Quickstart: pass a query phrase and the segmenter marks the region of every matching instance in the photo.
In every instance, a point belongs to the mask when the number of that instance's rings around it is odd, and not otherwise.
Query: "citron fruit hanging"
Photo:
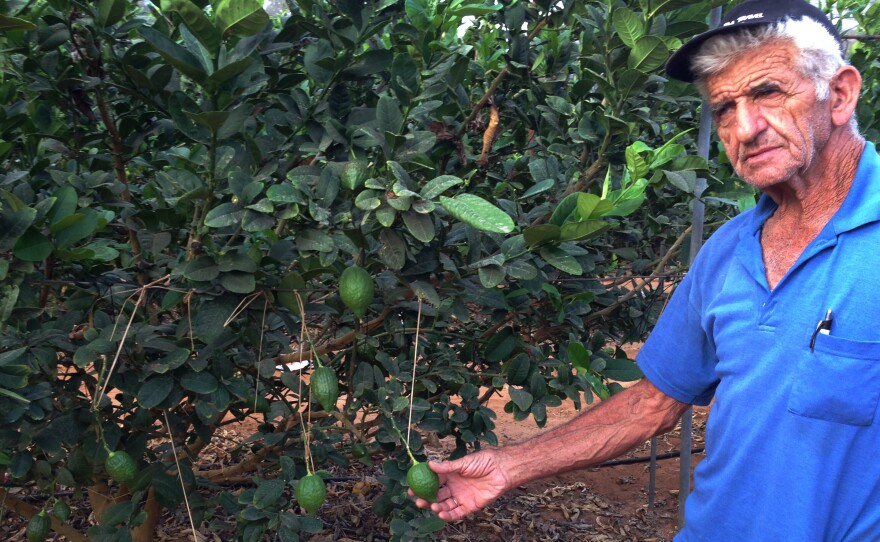
[[[138,471],[136,463],[132,457],[126,451],[111,451],[105,461],[105,469],[110,478],[121,484],[130,485],[134,480]]]
[[[427,463],[423,462],[415,462],[409,469],[407,473],[407,481],[410,488],[416,496],[431,502],[436,502],[439,488],[439,478],[435,472],[430,469]]]
[[[25,531],[27,542],[43,542],[47,537],[51,529],[51,520],[48,515],[43,509],[29,520]]]
[[[337,375],[331,368],[324,366],[319,366],[312,374],[310,380],[312,395],[325,411],[331,411],[335,407],[339,394],[339,389]]]
[[[296,500],[299,504],[309,515],[314,516],[325,500],[327,492],[325,482],[321,476],[314,474],[308,474],[301,479],[297,485],[295,491]]]
[[[340,277],[339,286],[339,294],[344,304],[361,320],[372,301],[375,290],[372,277],[365,269],[357,266],[352,266],[345,269]]]

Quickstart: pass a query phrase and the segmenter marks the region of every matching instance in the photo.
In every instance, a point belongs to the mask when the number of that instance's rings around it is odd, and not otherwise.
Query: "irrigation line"
[[[653,462],[660,460],[679,458],[684,451],[680,450],[661,454],[656,454],[656,450],[654,450],[654,455],[635,457],[609,461],[598,465],[593,468],[602,468],[642,463],[647,462]],[[690,449],[690,455],[699,454],[705,451],[705,447],[699,447]]]

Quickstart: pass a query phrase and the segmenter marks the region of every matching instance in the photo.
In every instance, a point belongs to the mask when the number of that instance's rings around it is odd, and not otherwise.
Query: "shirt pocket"
[[[855,426],[868,426],[872,424],[880,398],[880,342],[855,341],[821,333],[816,336],[815,350],[801,356],[794,374],[794,379],[788,403],[788,411],[801,416]]]

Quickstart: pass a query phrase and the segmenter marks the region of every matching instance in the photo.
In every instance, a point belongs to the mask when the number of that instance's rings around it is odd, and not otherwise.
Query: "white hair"
[[[808,17],[797,20],[789,18],[777,23],[757,26],[713,37],[705,42],[691,60],[691,68],[696,77],[694,83],[703,96],[707,94],[707,78],[722,71],[744,52],[756,49],[775,41],[781,41],[793,43],[800,53],[797,58],[795,68],[805,77],[813,82],[817,99],[822,102],[828,98],[830,91],[830,83],[837,70],[847,64],[838,42],[822,24]]]

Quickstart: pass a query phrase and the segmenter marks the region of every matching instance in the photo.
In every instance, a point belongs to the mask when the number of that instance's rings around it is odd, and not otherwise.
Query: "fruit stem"
[[[420,463],[413,454],[409,444],[408,438],[406,438],[400,430],[395,421],[392,414],[388,417],[391,422],[393,428],[400,438],[404,445],[406,453],[413,463],[413,464]]]
[[[416,379],[416,374],[418,355],[418,351],[420,331],[420,327],[422,308],[422,299],[418,297],[418,308],[415,335],[411,386],[410,390],[407,435],[406,442],[409,443],[412,427],[413,406],[414,398],[414,394]]]

